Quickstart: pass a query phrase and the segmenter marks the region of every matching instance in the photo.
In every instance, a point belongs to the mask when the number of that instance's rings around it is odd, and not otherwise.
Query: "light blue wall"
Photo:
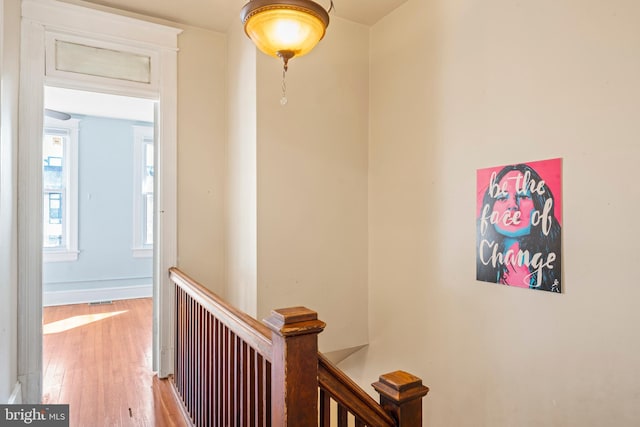
[[[63,291],[148,285],[152,282],[152,258],[134,258],[132,253],[133,241],[133,125],[152,125],[147,123],[87,116],[77,116],[80,120],[78,150],[78,247],[80,252],[77,261],[44,263],[43,270],[44,292]]]

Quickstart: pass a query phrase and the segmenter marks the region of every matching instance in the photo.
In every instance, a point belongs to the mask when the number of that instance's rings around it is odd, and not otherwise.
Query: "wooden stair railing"
[[[332,420],[336,419],[338,427],[354,426],[359,427],[369,426],[376,427],[422,427],[422,410],[421,399],[428,393],[428,388],[422,385],[421,379],[403,371],[397,371],[380,376],[380,380],[372,385],[380,393],[381,405],[375,401],[350,378],[346,374],[336,367],[323,355],[319,352],[318,357],[319,366],[318,377],[320,400],[320,427],[327,427],[335,425]],[[337,415],[332,418],[332,407]],[[351,418],[354,424],[348,423]]]
[[[381,406],[348,377],[320,353],[318,357],[319,365],[319,374],[318,378],[320,398],[320,427],[328,427],[332,425],[332,405],[337,413],[336,419],[339,427],[346,427],[348,423],[349,412],[354,417],[354,425],[358,427],[363,426],[392,427],[396,426],[396,422],[383,410]],[[336,402],[333,406],[331,401]]]
[[[383,375],[373,386],[380,394],[380,405],[322,355],[317,349],[317,336],[325,326],[315,312],[303,307],[274,310],[262,323],[232,306],[175,267],[168,272],[175,285],[176,311],[175,325],[176,329],[174,387],[188,417],[194,426],[305,427],[353,426],[390,427],[420,427],[422,423],[422,398],[428,391],[420,379],[401,371]]]

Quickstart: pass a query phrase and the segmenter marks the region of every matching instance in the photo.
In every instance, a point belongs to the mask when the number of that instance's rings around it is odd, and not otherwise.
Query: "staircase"
[[[317,318],[317,313],[304,307],[297,307],[274,310],[263,323],[233,307],[177,268],[170,268],[169,275],[175,286],[176,310],[175,372],[173,380],[177,397],[182,402],[185,414],[194,426],[301,427],[362,427],[422,427],[422,399],[428,392],[421,379],[403,371],[396,371],[383,375],[372,385],[380,396],[380,404],[376,401],[318,351],[317,337],[326,325]]]

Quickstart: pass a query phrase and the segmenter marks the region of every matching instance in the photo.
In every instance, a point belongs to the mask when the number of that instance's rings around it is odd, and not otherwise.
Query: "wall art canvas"
[[[486,168],[477,170],[477,243],[476,250],[477,280],[511,286],[554,292],[562,292],[561,262],[562,192],[561,184],[562,174],[562,158],[553,159]]]

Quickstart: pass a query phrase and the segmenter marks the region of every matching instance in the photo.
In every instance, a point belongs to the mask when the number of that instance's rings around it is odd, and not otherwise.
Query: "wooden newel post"
[[[317,313],[304,307],[294,307],[275,310],[264,321],[273,332],[272,337],[273,346],[271,395],[272,423],[273,427],[298,427],[317,426],[318,412],[318,335],[325,327],[325,323],[317,319]]]
[[[371,384],[380,395],[380,403],[384,410],[392,416],[396,420],[399,427],[422,427],[422,399],[429,391],[428,387],[424,386],[421,379],[413,375],[403,371],[397,371],[381,375],[378,382]]]

